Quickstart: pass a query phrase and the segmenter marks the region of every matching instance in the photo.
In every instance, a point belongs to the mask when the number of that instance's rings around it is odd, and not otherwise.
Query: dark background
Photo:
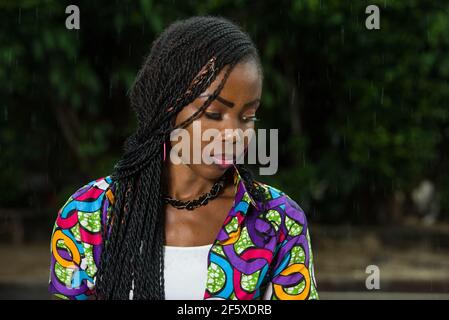
[[[77,188],[94,179],[108,175],[121,153],[124,140],[133,130],[136,121],[129,107],[127,92],[155,37],[174,20],[196,15],[222,15],[240,24],[252,37],[261,54],[265,77],[259,127],[279,129],[279,173],[273,176],[262,176],[261,180],[285,191],[303,207],[310,221],[318,288],[322,298],[449,298],[449,3],[432,1],[321,1],[317,0],[237,1],[40,1],[36,0],[8,1],[0,1],[0,270],[0,298],[46,298],[45,285],[48,279],[50,235],[57,211]],[[65,26],[65,7],[77,3],[81,12],[81,30],[68,30]],[[368,291],[365,286],[366,267],[372,264],[379,266],[381,273],[381,290]],[[374,3],[380,8],[380,30],[367,30],[365,7]]]

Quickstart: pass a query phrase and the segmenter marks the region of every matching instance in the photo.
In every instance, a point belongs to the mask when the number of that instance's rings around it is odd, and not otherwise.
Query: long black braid
[[[170,133],[173,129],[176,116],[182,108],[195,100],[197,96],[207,89],[222,69],[226,67],[226,72],[222,82],[200,109],[180,127],[184,127],[200,116],[222,89],[235,64],[252,58],[257,64],[262,75],[258,52],[248,35],[232,22],[223,17],[203,16],[190,18],[174,22],[153,42],[150,52],[136,78],[130,92],[130,100],[137,117],[137,130],[125,141],[124,154],[114,168],[111,177],[113,181],[115,200],[106,229],[107,237],[102,251],[100,265],[96,279],[96,291],[98,299],[138,299],[165,300],[164,283],[163,247],[165,240],[165,228],[162,198],[163,190],[162,176],[163,160],[163,143],[169,140]],[[237,167],[248,190],[255,199],[261,200],[264,196],[253,179],[251,172],[242,164]]]

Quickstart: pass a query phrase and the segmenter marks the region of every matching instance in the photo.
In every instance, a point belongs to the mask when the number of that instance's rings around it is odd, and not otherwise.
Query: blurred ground
[[[449,227],[442,225],[432,227],[420,228],[412,226],[390,228],[328,227],[315,225],[311,228],[315,262],[315,270],[321,299],[449,299]],[[0,299],[48,299],[47,288],[49,261],[49,243],[39,242],[39,244],[8,245],[4,244],[0,245]],[[380,270],[380,290],[366,290],[365,281],[368,275],[365,271],[368,265],[377,265]]]
[[[339,227],[329,228],[317,226],[313,228],[315,268],[321,298],[325,299],[449,299],[449,234],[447,226],[441,225],[433,227],[420,228],[413,226],[376,229],[370,228]],[[367,290],[365,283],[367,277],[366,268],[370,265],[376,265],[380,271],[380,290]]]

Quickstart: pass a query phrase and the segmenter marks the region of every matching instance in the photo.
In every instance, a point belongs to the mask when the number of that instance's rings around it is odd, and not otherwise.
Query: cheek
[[[201,124],[200,136],[195,138],[200,139],[201,139],[201,142],[200,142],[203,147],[212,141],[214,139],[210,136],[219,134],[219,132],[217,128],[211,122],[211,120],[205,119],[204,120],[205,116],[203,115],[199,120]]]
[[[247,124],[246,123],[245,130],[250,130],[252,131],[252,135],[249,135],[249,137],[245,137],[244,140],[244,145],[245,149],[247,148],[251,140],[255,140],[257,135],[257,130],[255,127],[255,123],[253,122],[251,122]]]
[[[177,148],[182,159],[184,163],[192,163],[193,159],[194,152],[198,152],[202,155],[202,151],[209,141],[203,141],[202,137],[205,130],[210,128],[204,123],[208,121],[201,121],[199,118],[186,127],[182,129],[182,138],[178,138],[178,140],[170,143],[172,147],[178,144],[180,144]],[[184,154],[182,151],[186,148],[190,151]],[[184,118],[180,117],[180,122],[181,124]]]
[[[246,128],[249,129],[255,129],[255,123],[252,121],[250,122],[247,124],[246,123]]]

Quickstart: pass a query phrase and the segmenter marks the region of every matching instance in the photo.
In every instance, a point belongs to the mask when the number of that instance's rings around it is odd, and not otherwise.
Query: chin
[[[213,164],[209,165],[205,164],[197,165],[199,164],[195,165],[190,165],[190,168],[200,176],[206,179],[213,180],[215,180],[221,177],[228,169],[232,170],[233,165],[225,166],[221,166]]]

